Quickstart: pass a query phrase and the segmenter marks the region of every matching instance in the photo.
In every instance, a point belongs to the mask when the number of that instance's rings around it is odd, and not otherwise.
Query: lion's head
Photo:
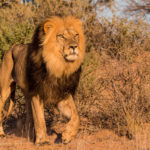
[[[40,32],[44,33],[41,33],[42,41],[42,48],[43,46],[42,56],[47,68],[50,72],[52,74],[59,78],[63,75],[69,76],[79,68],[83,60],[84,54],[84,35],[82,29],[82,24],[80,20],[75,18],[71,16],[64,18],[57,17],[55,16],[56,17],[51,17],[46,20],[41,26]]]

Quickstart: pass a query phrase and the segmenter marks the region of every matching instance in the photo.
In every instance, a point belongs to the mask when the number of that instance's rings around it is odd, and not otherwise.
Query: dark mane
[[[42,37],[45,35],[44,30],[42,24],[38,25],[34,32],[32,39],[32,45],[34,48],[34,50],[37,50],[41,47],[42,43]]]
[[[57,78],[48,71],[47,71],[45,62],[44,61],[42,57],[43,46],[42,45],[42,39],[41,39],[44,35],[43,29],[41,25],[39,25],[36,29],[34,34],[33,37],[31,45],[30,44],[28,48],[27,63],[27,75],[28,87],[28,91],[32,91],[33,92],[29,94],[35,95],[39,94],[40,98],[44,100],[50,99],[57,100],[64,98],[70,94],[74,95],[79,81],[81,71],[81,67],[79,67],[79,69],[68,77],[67,78],[64,74],[61,78]]]

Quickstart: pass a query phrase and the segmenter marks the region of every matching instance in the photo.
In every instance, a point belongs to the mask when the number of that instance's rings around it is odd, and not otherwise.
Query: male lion
[[[31,113],[33,114],[35,133],[36,138],[35,143],[42,144],[49,141],[47,135],[46,130],[46,126],[44,116],[44,103],[51,103],[55,104],[60,112],[70,120],[67,124],[65,129],[62,135],[62,141],[66,143],[70,142],[73,137],[77,134],[79,126],[79,118],[73,99],[74,94],[79,81],[81,70],[81,63],[82,63],[85,51],[84,48],[84,37],[82,29],[82,24],[80,20],[70,16],[63,18],[55,16],[49,18],[43,23],[38,26],[33,36],[32,44],[22,45],[15,45],[9,50],[8,50],[3,59],[3,61],[0,67],[0,135],[3,136],[4,132],[2,126],[2,113],[6,100],[9,96],[12,101],[14,100],[14,96],[15,86],[16,83],[22,90],[24,94],[26,99],[27,108],[27,125],[31,121],[30,118],[32,118]]]

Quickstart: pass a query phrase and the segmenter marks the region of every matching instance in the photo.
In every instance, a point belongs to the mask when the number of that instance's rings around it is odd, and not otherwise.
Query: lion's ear
[[[77,19],[77,24],[80,26],[82,26],[82,21],[79,19]]]
[[[76,19],[76,26],[80,28],[82,28],[82,21],[80,19]]]
[[[48,22],[47,21],[44,25],[44,32],[47,33],[52,27],[52,25]]]

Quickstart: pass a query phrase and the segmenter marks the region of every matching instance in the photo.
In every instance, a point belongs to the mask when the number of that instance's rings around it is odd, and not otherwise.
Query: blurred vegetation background
[[[0,28],[0,57],[2,57],[5,51],[9,49],[12,44],[17,43],[29,43],[31,40],[32,35],[37,24],[43,20],[45,18],[52,15],[63,15],[61,16],[69,15],[73,15],[83,20],[85,28],[85,33],[87,34],[87,38],[91,38],[92,37],[88,37],[92,34],[91,32],[93,27],[95,26],[96,21],[98,21],[96,10],[97,6],[99,3],[104,4],[105,2],[102,0],[95,2],[91,0],[82,0],[84,1],[76,0],[68,0],[70,1],[62,0],[39,0],[29,1],[27,4],[27,1],[23,0],[24,1],[16,0],[1,0],[0,3],[0,23],[1,21]],[[89,50],[92,45],[93,42],[89,39],[86,40],[89,41],[87,45]],[[90,31],[89,31],[88,27],[92,29]],[[106,3],[110,1],[107,0]]]
[[[120,1],[126,5],[118,17],[115,12],[119,10],[115,0],[54,0],[36,0],[27,2],[24,0],[21,2],[18,0],[0,0],[0,61],[6,51],[15,43],[20,43],[22,44],[31,42],[32,35],[37,25],[46,17],[53,15],[60,15],[64,16],[69,15],[73,15],[79,18],[83,21],[83,26],[86,39],[86,54],[83,66],[83,71],[80,84],[76,96],[76,104],[78,107],[81,118],[81,125],[85,127],[89,132],[93,132],[102,128],[112,129],[113,130],[120,135],[125,135],[130,138],[135,135],[137,131],[141,128],[143,124],[150,122],[150,32],[149,23],[150,4],[149,0],[129,1],[128,0]],[[110,11],[112,16],[111,18],[100,16],[107,9]],[[85,123],[83,118],[87,119],[86,123]],[[19,95],[19,99],[23,99]]]

